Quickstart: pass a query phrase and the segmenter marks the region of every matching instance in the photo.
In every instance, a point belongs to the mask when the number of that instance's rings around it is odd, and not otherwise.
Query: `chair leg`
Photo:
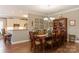
[[[53,41],[51,44],[51,51],[53,48]]]
[[[35,47],[31,45],[31,52],[35,52]]]

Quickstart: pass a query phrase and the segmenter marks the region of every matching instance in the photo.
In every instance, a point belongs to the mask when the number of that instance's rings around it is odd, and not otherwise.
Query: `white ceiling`
[[[79,8],[79,6],[77,5],[0,5],[0,16],[21,16],[25,14],[29,14],[30,13],[40,15],[47,15],[51,13],[55,13],[63,11],[70,9],[77,8]]]

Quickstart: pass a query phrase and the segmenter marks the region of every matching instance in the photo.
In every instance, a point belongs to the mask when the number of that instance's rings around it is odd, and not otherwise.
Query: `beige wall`
[[[76,35],[76,40],[78,38],[79,40],[79,8],[78,10],[74,10],[70,11],[69,10],[62,12],[54,14],[51,14],[51,16],[57,18],[61,15],[64,17],[66,17],[68,21],[67,24],[68,22],[67,26],[68,24],[68,34],[71,34]],[[74,26],[70,26],[69,23],[70,20],[75,20],[76,21],[76,25]]]

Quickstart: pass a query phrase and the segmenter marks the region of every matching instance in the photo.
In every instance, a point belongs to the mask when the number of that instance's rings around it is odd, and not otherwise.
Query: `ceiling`
[[[67,10],[75,8],[79,8],[79,6],[77,5],[0,5],[0,16],[5,16],[3,17],[8,16],[21,16],[25,14],[29,14],[33,13],[31,14],[43,15],[47,15],[51,13],[53,13],[51,14],[55,13]]]

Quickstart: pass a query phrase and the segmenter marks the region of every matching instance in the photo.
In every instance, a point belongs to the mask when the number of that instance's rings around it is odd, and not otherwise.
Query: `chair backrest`
[[[35,41],[36,39],[34,34],[35,33],[30,31],[29,33],[31,41],[31,46],[33,47],[35,45]]]
[[[9,35],[7,36],[10,37],[13,35],[11,34]]]
[[[31,41],[32,40],[34,39],[34,33],[30,31],[29,33]]]
[[[35,34],[34,36],[34,32],[29,32],[30,38],[32,43],[35,44],[35,41],[40,41],[40,40]]]

